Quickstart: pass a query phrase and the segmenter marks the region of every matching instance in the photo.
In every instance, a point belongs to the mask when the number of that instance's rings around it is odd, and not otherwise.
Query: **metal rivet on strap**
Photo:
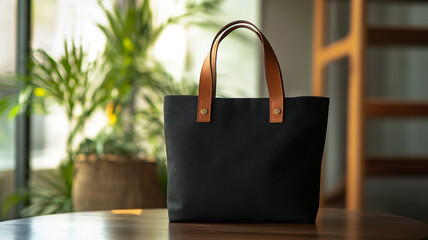
[[[206,115],[208,112],[209,111],[205,108],[202,108],[200,111],[201,114]]]
[[[279,108],[275,108],[274,110],[274,114],[277,115],[281,113],[281,109]]]

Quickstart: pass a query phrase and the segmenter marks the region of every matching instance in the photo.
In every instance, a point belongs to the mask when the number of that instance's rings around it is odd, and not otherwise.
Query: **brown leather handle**
[[[240,20],[229,23],[218,32],[212,43],[210,51],[203,64],[200,77],[198,103],[197,122],[210,122],[211,118],[211,110],[212,98],[215,97],[216,65],[216,56],[219,43],[231,32],[239,28],[245,28],[249,29],[257,34],[263,48],[265,68],[267,82],[270,99],[270,123],[279,123],[283,122],[283,105],[284,95],[281,71],[276,57],[274,51],[265,37],[255,25],[247,21]]]
[[[216,42],[214,45],[212,53],[211,68],[211,72],[213,84],[213,91],[212,89],[213,94],[212,97],[214,98],[216,95],[216,65],[218,49],[218,46],[223,39],[233,31],[236,29],[240,28],[244,28],[248,29],[252,31],[258,36],[260,44],[262,43],[262,38],[257,31],[250,27],[246,25],[236,25],[232,27],[231,27],[223,33],[219,39],[218,38]],[[206,58],[208,58],[210,54],[209,55],[208,53]]]
[[[212,94],[213,99],[216,95],[216,61],[218,49],[218,46],[223,39],[233,31],[236,29],[241,28],[246,28],[252,31],[258,36],[260,44],[261,44],[263,48],[263,42],[262,44],[263,39],[261,35],[263,35],[256,26],[255,27],[252,23],[243,20],[239,21],[235,21],[238,22],[243,23],[247,23],[253,26],[254,27],[252,27],[245,25],[239,24],[241,25],[233,25],[235,26],[229,28],[221,34],[220,38],[217,37],[222,33],[221,29],[214,39],[218,38],[215,43],[211,48],[212,49],[205,59],[209,58],[210,53],[212,53],[211,60],[211,74],[213,83]],[[223,29],[227,29],[226,25]],[[204,64],[208,64],[207,60]]]

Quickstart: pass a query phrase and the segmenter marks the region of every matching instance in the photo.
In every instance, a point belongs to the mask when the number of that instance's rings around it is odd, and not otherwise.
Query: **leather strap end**
[[[283,101],[276,102],[272,101],[270,101],[270,123],[283,123],[284,120],[283,115],[284,110]]]
[[[210,56],[209,53],[205,59],[201,72],[201,76],[199,86],[198,100],[197,113],[197,122],[210,122],[211,118],[211,108],[212,98],[214,93],[212,91],[212,77],[211,70],[209,62],[209,58]],[[208,74],[203,74],[204,72]]]
[[[283,123],[283,114],[277,115],[276,115],[272,113],[270,115],[270,123]]]
[[[211,120],[211,111],[209,107],[198,106],[197,118],[197,122],[210,122]],[[204,108],[207,112],[205,114],[201,113],[204,111]]]

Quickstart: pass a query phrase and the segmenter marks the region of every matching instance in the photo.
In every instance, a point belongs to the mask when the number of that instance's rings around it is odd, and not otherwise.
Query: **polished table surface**
[[[44,216],[0,222],[0,240],[39,239],[125,239],[129,240],[136,239],[142,240],[157,239],[185,240],[224,239],[363,239],[428,239],[428,226],[422,222],[409,218],[379,213],[350,211],[341,209],[320,209],[317,219],[316,224],[218,224],[196,223],[168,223],[167,209],[149,210],[133,209],[135,210],[118,210],[61,214]]]

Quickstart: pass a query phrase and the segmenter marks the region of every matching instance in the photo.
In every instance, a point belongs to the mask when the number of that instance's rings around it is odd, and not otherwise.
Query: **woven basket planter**
[[[100,159],[93,155],[88,156],[80,154],[75,162],[75,169],[73,187],[73,202],[75,211],[87,211],[117,209],[144,208],[162,208],[166,207],[166,198],[164,193],[160,187],[156,170],[156,163],[152,161],[132,159],[108,155],[104,156]]]

